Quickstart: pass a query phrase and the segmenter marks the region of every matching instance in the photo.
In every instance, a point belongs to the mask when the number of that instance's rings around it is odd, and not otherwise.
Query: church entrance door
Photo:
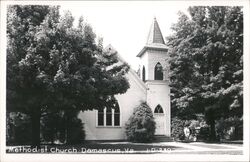
[[[155,117],[156,127],[155,135],[164,135],[165,133],[165,125],[164,118],[164,114],[155,114],[154,117]]]
[[[166,126],[165,127],[166,122],[164,121],[166,121],[164,113],[162,107],[159,105],[158,104],[154,111],[154,116],[156,124],[156,128],[155,135],[163,135],[165,134],[165,130]]]

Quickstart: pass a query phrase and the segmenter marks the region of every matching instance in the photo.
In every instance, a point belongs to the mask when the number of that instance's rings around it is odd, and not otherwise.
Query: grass
[[[233,154],[241,155],[243,153],[241,149],[233,149],[225,146],[230,145],[238,146],[238,144],[223,144],[221,147],[220,144],[216,145],[205,143],[198,143],[194,142],[187,144],[189,143],[178,142],[178,145],[170,142],[144,143],[136,143],[121,141],[115,141],[111,142],[105,141],[99,141],[97,142],[93,141],[91,142],[86,142],[82,144],[70,145],[62,144],[64,145],[41,145],[41,149],[33,148],[33,149],[29,146],[7,146],[6,153],[28,153],[59,154],[152,154],[156,153],[179,154]],[[207,148],[209,151],[203,151],[199,150],[199,147],[203,148]],[[186,147],[189,145],[198,147],[196,150],[191,147]]]
[[[184,148],[168,145],[154,144],[134,143],[127,142],[121,143],[109,143],[103,142],[105,143],[89,143],[73,145],[41,145],[41,149],[37,149],[35,148],[32,150],[30,146],[19,146],[9,147],[6,151],[6,153],[62,153],[60,154],[69,153],[104,153],[108,153],[112,154],[121,153],[129,154],[138,153],[152,153],[169,152],[173,150],[179,149],[183,149]]]

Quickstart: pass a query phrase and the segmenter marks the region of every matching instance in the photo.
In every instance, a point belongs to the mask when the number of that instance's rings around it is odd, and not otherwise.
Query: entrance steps
[[[165,135],[156,135],[155,134],[154,139],[155,137],[154,142],[173,142],[174,141],[173,138]]]

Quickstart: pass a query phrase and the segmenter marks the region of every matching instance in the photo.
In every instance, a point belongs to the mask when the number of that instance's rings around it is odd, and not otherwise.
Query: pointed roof
[[[136,73],[132,68],[129,68],[129,72],[128,70],[127,77],[128,75],[132,76],[132,77],[142,90],[146,93],[147,88],[143,81],[142,81]],[[104,51],[109,52],[117,52],[117,56],[119,61],[118,63],[118,65],[120,61],[120,63],[124,63],[128,64],[127,63],[123,58],[111,44],[107,45],[104,49]],[[115,64],[116,66],[117,64],[117,63]],[[110,66],[109,68],[111,68]]]
[[[154,19],[150,29],[147,39],[147,43],[145,44],[151,44],[156,43],[165,44],[164,41],[161,31],[159,27],[159,25],[155,17]]]
[[[165,44],[160,28],[158,23],[155,17],[154,19],[150,29],[147,39],[146,45],[144,47],[139,53],[137,56],[137,57],[141,57],[145,52],[148,49],[160,50],[167,51],[167,46]]]

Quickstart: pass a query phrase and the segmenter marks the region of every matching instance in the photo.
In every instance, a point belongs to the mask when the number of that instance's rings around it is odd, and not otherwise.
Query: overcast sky
[[[170,28],[172,24],[177,22],[178,16],[177,14],[179,10],[186,12],[188,5],[176,4],[171,4],[163,1],[153,2],[154,1],[146,2],[148,1],[140,2],[141,1],[133,2],[104,2],[99,2],[97,3],[93,2],[73,3],[61,4],[61,11],[69,10],[75,18],[75,22],[76,24],[81,14],[87,22],[93,27],[94,31],[98,36],[103,37],[104,41],[104,47],[110,43],[119,53],[131,66],[135,71],[138,67],[138,58],[135,57],[143,47],[145,45],[147,36],[154,17],[156,17],[162,32],[164,38],[172,33]]]

